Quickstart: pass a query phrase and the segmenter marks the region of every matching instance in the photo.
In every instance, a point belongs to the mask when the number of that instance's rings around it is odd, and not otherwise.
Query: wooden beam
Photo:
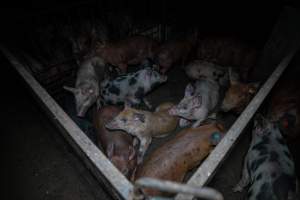
[[[289,54],[284,57],[276,69],[265,83],[258,92],[243,112],[227,132],[225,136],[200,166],[190,179],[188,180],[187,184],[193,186],[203,187],[213,176],[216,172],[218,168],[232,149],[240,136],[242,132],[253,116],[273,87],[281,75],[288,65],[295,53],[298,48],[294,48]],[[177,200],[193,200],[193,195],[178,194],[175,198]]]
[[[132,199],[132,194],[133,186],[115,167],[98,148],[91,141],[62,109],[55,101],[47,92],[26,69],[24,65],[6,48],[0,45],[0,49],[27,84],[42,107],[47,113],[56,126],[60,129],[62,134],[78,154],[83,161],[97,179],[107,187],[107,189],[115,199]]]

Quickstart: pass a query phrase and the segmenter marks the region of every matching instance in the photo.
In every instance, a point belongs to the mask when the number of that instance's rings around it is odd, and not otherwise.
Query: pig
[[[146,57],[152,58],[154,57],[154,53],[158,47],[158,42],[152,39],[145,36],[132,36],[125,39],[119,41],[108,43],[103,43],[98,45],[95,51],[95,54],[102,57],[106,62],[119,67],[123,74],[127,71],[128,65],[135,65],[141,63]]]
[[[268,119],[264,118],[261,114],[255,117],[254,126],[252,132],[252,140],[249,149],[245,158],[241,179],[233,189],[234,192],[242,191],[244,187],[250,184],[247,195],[249,200],[267,199],[270,200],[289,200],[296,199],[296,182],[295,169],[293,159],[277,124],[273,123]]]
[[[186,38],[188,39],[184,39],[168,41],[160,46],[158,50],[155,55],[155,59],[158,64],[160,68],[160,73],[164,74],[175,64],[179,63],[183,65],[187,60],[189,56],[189,55],[193,48],[195,43],[193,42],[197,39],[193,38]]]
[[[150,103],[144,98],[145,95],[158,85],[166,81],[167,81],[167,76],[159,74],[158,72],[150,68],[145,68],[136,72],[130,73],[126,75],[120,76],[112,80],[104,80],[101,84],[100,88],[100,93],[103,105],[112,104],[123,104],[125,103],[129,105],[139,105],[142,101],[147,105],[145,106],[151,107]]]
[[[90,59],[88,59],[83,62],[80,66],[78,70],[76,79],[75,88],[69,87],[70,86],[65,86],[63,87],[64,89],[73,93],[75,97],[76,103],[76,110],[77,116],[82,117],[84,117],[85,114],[90,107],[98,100],[99,94],[99,86],[100,82],[104,77],[105,68],[105,64],[102,58],[98,57],[93,57]]]
[[[239,72],[243,81],[246,81],[254,66],[256,65],[260,52],[258,48],[250,45],[244,41],[240,40],[231,37],[209,36],[211,37],[203,37],[198,39],[196,54],[197,59],[203,60],[217,64],[223,66],[231,66],[237,69]]]
[[[142,161],[145,153],[150,144],[153,137],[163,137],[167,135],[176,129],[178,122],[178,117],[170,116],[168,112],[169,110],[175,104],[168,102],[160,104],[156,109],[155,112],[146,111],[144,110],[140,110],[129,107],[126,104],[123,111],[109,123],[106,126],[107,128],[112,129],[120,129],[125,131],[131,135],[137,137],[140,143],[138,158],[139,165]]]
[[[185,71],[187,75],[190,79],[195,80],[202,78],[204,78],[211,79],[219,83],[220,86],[227,86],[229,81],[229,77],[227,68],[214,64],[214,63],[201,60],[195,60],[186,65],[185,67]]]
[[[223,126],[219,124],[212,123],[195,128],[190,128],[184,129],[178,133],[175,137],[163,144],[153,151],[141,166],[139,166],[135,175],[132,179],[138,179],[142,177],[147,177],[165,180],[178,182],[182,182],[187,172],[195,167],[200,164],[203,159],[207,157],[207,156],[219,142],[220,142],[224,135],[224,131]],[[146,194],[150,196],[162,196],[161,192],[153,189],[146,188],[142,190]]]
[[[184,98],[168,112],[171,113],[169,114],[181,117],[179,124],[181,128],[190,124],[189,120],[196,120],[192,126],[194,128],[200,125],[210,114],[214,114],[213,112],[217,105],[219,101],[220,87],[218,83],[212,80],[202,78],[198,80],[193,84],[188,84],[185,89]]]
[[[222,102],[220,109],[221,110],[225,112],[232,111],[236,113],[241,113],[251,100],[254,95],[255,95],[259,88],[260,83],[245,83],[241,82],[237,79],[238,78],[233,76],[233,74],[231,70],[229,70],[229,73],[230,85],[228,89],[225,94],[225,96]]]
[[[97,139],[99,148],[103,148],[105,153],[109,159],[116,167],[123,174],[127,177],[130,177],[134,170],[136,166],[137,162],[137,155],[136,150],[133,145],[133,137],[120,130],[114,131],[106,129],[105,126],[115,117],[120,113],[122,109],[116,106],[107,106],[98,110],[95,118],[94,119],[94,124],[96,131],[97,135]]]
[[[274,122],[279,123],[281,131],[284,136],[290,142],[294,142],[296,138],[299,139],[300,131],[300,82],[298,77],[298,73],[293,70],[283,76],[275,87],[272,91],[270,97],[270,103],[268,107],[268,117]]]

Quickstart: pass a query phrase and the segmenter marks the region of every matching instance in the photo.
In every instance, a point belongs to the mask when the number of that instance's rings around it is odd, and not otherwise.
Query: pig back
[[[154,113],[153,112],[152,120],[151,124],[155,124],[155,127],[151,126],[152,127],[155,129],[151,132],[153,132],[153,136],[156,137],[162,137],[171,132],[175,130],[177,126],[179,120],[178,116],[173,116],[169,114],[169,110],[176,104],[170,102],[166,102],[161,104],[156,108],[156,109]]]
[[[152,153],[150,154],[148,158],[137,171],[136,175],[136,179],[143,177],[148,177],[179,182],[182,182],[184,177],[187,172],[198,165],[209,153],[212,150],[213,146],[210,141],[210,137],[214,132],[218,132],[222,133],[222,129],[215,124],[208,124],[210,125],[205,125],[195,128],[189,128],[182,131],[172,139],[166,143],[159,147]],[[144,189],[144,192],[149,195],[158,195],[161,193],[157,191],[149,189]]]

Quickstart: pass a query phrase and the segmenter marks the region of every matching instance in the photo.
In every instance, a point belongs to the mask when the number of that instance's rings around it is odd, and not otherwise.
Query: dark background
[[[47,120],[16,73],[4,57],[0,55],[1,73],[1,100],[2,126],[1,130],[2,174],[1,179],[4,191],[2,199],[81,199],[76,192],[83,194],[82,199],[94,199],[86,193],[94,193],[94,197],[100,197],[95,191],[87,189],[77,190],[83,188],[84,182],[75,176],[86,173],[83,169],[72,169],[77,161],[68,161],[71,151],[69,147],[61,147],[57,143],[63,139],[52,139],[59,137],[56,130]],[[80,4],[84,7],[90,2],[97,5],[102,9],[98,12],[129,12],[135,20],[148,21],[169,24],[180,29],[186,29],[190,27],[198,27],[202,34],[227,34],[243,38],[254,44],[261,44],[266,41],[284,5],[292,5],[299,8],[298,1],[277,0],[269,1],[258,1],[248,0],[236,2],[230,1],[181,1],[137,0],[119,1],[115,0],[99,1],[48,1],[13,1],[1,2],[0,19],[0,42],[9,43],[16,43],[21,42],[25,31],[30,28],[35,21],[43,20],[43,16],[72,12],[69,5]],[[32,178],[31,171],[35,166],[51,166],[52,161],[59,159],[57,166],[53,167],[39,179]],[[51,187],[56,186],[57,193],[65,187],[65,193],[72,193],[76,196],[69,195],[48,197],[42,189],[47,186]],[[54,180],[50,177],[66,177],[72,177],[63,183],[58,179]],[[32,126],[38,126],[35,121],[40,119],[42,128],[37,130]],[[74,187],[67,186],[73,182]],[[104,191],[102,198],[106,198]],[[29,124],[33,127],[28,128]]]

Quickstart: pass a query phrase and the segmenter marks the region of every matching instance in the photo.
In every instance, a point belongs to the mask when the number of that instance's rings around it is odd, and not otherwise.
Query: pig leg
[[[185,127],[189,125],[190,125],[191,122],[189,120],[182,118],[180,118],[179,121],[179,126],[181,127]]]
[[[202,109],[199,114],[199,116],[196,122],[194,124],[193,122],[192,128],[196,128],[197,127],[207,118],[208,114],[208,110],[206,109]]]
[[[150,137],[141,137],[140,140],[140,145],[137,158],[137,163],[140,164],[142,163],[144,156],[151,142],[152,138]]]
[[[232,190],[234,192],[241,192],[245,186],[246,187],[249,184],[250,180],[249,173],[247,167],[247,155],[245,158],[242,174],[242,176],[240,180]]]

